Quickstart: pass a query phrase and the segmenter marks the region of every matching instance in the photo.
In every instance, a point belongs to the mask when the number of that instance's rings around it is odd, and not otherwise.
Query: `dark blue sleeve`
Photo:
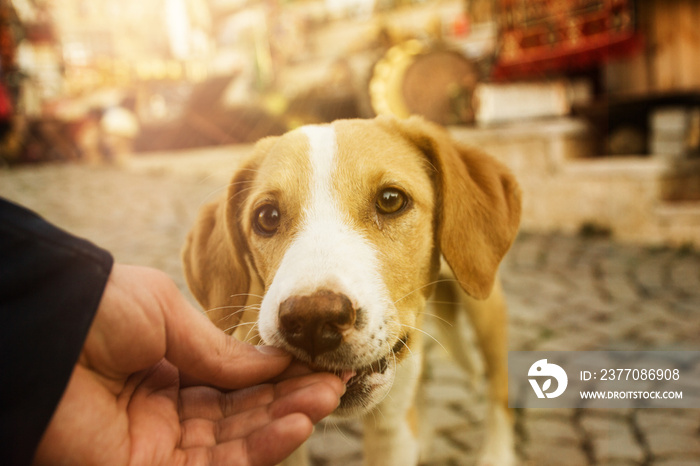
[[[114,261],[110,254],[87,241],[73,236],[48,223],[34,213],[0,198],[0,450],[3,456],[2,464],[22,465],[31,463],[36,448],[65,389],[104,291]]]

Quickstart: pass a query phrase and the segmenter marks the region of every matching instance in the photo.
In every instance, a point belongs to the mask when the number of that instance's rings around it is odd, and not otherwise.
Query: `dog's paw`
[[[487,431],[486,440],[477,462],[477,466],[514,466],[518,464],[517,457],[515,453],[515,441],[513,428],[513,424],[507,411],[502,407],[498,405],[492,405],[489,410],[487,421]]]

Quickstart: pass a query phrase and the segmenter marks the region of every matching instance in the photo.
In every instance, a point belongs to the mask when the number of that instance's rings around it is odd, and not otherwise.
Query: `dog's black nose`
[[[285,338],[290,344],[307,352],[312,359],[322,354],[336,349],[342,341],[344,332],[352,328],[355,323],[356,313],[350,301],[346,296],[326,290],[321,290],[311,295],[305,296],[293,296],[282,302],[279,308],[280,327]]]

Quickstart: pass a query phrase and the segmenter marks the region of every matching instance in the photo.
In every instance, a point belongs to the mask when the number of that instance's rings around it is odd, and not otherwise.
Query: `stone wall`
[[[680,167],[662,156],[636,156],[600,157],[584,123],[574,119],[558,119],[545,121],[532,121],[494,128],[451,128],[452,136],[461,142],[479,147],[502,161],[513,170],[522,187],[524,196],[522,228],[528,231],[558,231],[569,233],[585,229],[589,231],[608,231],[618,239],[637,243],[687,245],[700,246],[700,201],[666,200],[670,192],[680,185],[686,191],[699,189],[698,164],[693,161]]]

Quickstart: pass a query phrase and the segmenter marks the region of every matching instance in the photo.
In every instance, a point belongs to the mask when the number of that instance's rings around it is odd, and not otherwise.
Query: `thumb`
[[[188,376],[222,388],[236,389],[260,384],[282,373],[291,364],[292,356],[280,349],[267,346],[254,346],[239,341],[220,330],[204,315],[191,306],[173,283],[174,293],[168,293],[168,299],[163,303],[162,308],[166,330],[166,358]]]

